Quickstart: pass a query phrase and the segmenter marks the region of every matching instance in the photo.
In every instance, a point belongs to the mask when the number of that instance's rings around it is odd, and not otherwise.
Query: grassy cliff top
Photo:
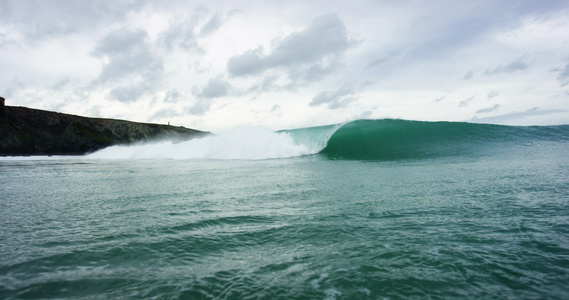
[[[183,141],[209,134],[203,131],[167,125],[134,122],[114,119],[92,118],[23,107],[2,106],[0,113],[0,155],[4,156],[13,155],[79,155],[91,152],[110,146],[120,144],[127,144],[160,139],[177,141]]]

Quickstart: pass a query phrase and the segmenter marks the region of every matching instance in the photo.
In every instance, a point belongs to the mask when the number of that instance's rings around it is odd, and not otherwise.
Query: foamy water
[[[286,132],[274,132],[269,129],[261,127],[239,127],[218,134],[179,143],[173,143],[169,141],[154,143],[148,143],[125,146],[114,146],[106,148],[86,156],[93,159],[239,159],[252,160],[293,157],[316,153],[323,148],[312,148],[308,145],[295,142],[292,136]]]

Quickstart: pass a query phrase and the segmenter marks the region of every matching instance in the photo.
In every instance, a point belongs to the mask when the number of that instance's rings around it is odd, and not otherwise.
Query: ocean
[[[129,146],[115,146],[84,156],[62,157],[0,157],[0,299],[344,299],[454,299],[569,299],[569,125],[524,127],[454,122],[428,122],[397,120],[359,120],[341,124],[273,132],[260,127],[242,127],[219,134],[176,144],[167,141]]]

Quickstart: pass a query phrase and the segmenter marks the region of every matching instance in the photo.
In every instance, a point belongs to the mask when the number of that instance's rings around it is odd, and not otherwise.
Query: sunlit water
[[[569,146],[563,141],[534,143],[523,146],[468,155],[389,160],[360,160],[338,159],[322,154],[265,160],[157,159],[144,160],[73,158],[0,159],[0,298],[39,298],[278,299],[489,298],[502,299],[517,298],[569,299]]]

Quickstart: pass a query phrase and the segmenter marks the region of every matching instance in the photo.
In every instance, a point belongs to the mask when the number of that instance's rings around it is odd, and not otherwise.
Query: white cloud
[[[148,87],[143,84],[134,84],[127,86],[120,86],[111,90],[109,94],[111,98],[125,103],[134,102],[136,101],[147,92],[149,91]]]
[[[340,56],[349,48],[350,44],[346,28],[337,15],[332,14],[319,17],[313,20],[311,24],[303,30],[291,33],[282,39],[274,42],[274,47],[265,55],[265,49],[261,46],[251,49],[241,54],[231,57],[227,64],[227,71],[234,76],[244,76],[261,75],[267,71],[275,69],[284,71],[293,86],[319,80],[336,69]]]
[[[513,112],[506,114],[489,117],[483,118],[473,118],[471,121],[482,123],[515,124],[526,123],[522,120],[551,115],[566,113],[568,110],[560,109],[542,109],[538,107],[534,107],[521,112]]]
[[[202,98],[207,98],[209,99],[222,97],[227,95],[229,91],[230,87],[229,83],[220,75],[219,75],[214,78],[210,79],[206,85],[202,88],[200,92],[195,95]]]
[[[499,92],[495,90],[492,91],[487,94],[487,98],[489,98],[489,99],[497,97],[499,94]]]
[[[203,115],[209,110],[212,104],[213,100],[208,98],[201,98],[203,99],[199,99],[190,107],[185,108],[184,111],[192,115],[199,115],[197,116]]]
[[[500,105],[498,104],[494,104],[494,105],[489,107],[477,110],[476,113],[489,113],[494,111],[500,108]]]
[[[176,49],[184,51],[195,50],[200,50],[197,35],[195,32],[199,18],[195,16],[187,16],[180,21],[175,19],[174,24],[171,24],[169,28],[160,34],[159,43],[169,51]]]
[[[8,0],[2,2],[2,9],[3,15],[1,23],[6,23],[15,25],[20,28],[23,35],[31,42],[43,41],[43,40],[77,33],[90,32],[97,28],[106,26],[110,23],[118,22],[124,19],[127,14],[138,11],[144,5],[146,1],[126,1],[102,0],[98,1],[78,0],[38,1],[29,0]]]
[[[107,85],[111,85],[111,90],[109,94],[112,98],[122,102],[131,102],[136,101],[145,94],[153,91],[155,87],[161,80],[163,68],[163,63],[162,58],[153,52],[150,44],[146,41],[148,37],[147,33],[143,30],[117,30],[110,33],[97,43],[92,55],[98,58],[103,58],[107,61],[103,64],[101,74],[93,81],[94,86]]]
[[[331,91],[325,91],[320,93],[313,97],[309,105],[312,106],[318,106],[323,104],[327,104],[330,109],[344,108],[351,102],[356,100],[354,88],[350,85],[345,85],[337,90]]]
[[[235,76],[240,76],[253,75],[261,73],[271,66],[260,56],[263,56],[263,48],[258,46],[258,48],[250,50],[240,55],[231,58],[228,63],[228,69],[229,73]]]
[[[494,69],[490,70],[486,70],[485,73],[486,75],[490,75],[502,73],[511,73],[525,70],[529,68],[529,65],[524,61],[523,57],[522,57],[506,65],[500,66]]]
[[[199,34],[202,35],[208,35],[213,33],[217,30],[219,29],[222,24],[221,18],[220,18],[218,14],[214,14],[200,29]]]
[[[465,107],[469,105],[475,97],[476,96],[472,96],[470,97],[469,97],[461,101],[458,106],[461,107]]]
[[[166,94],[163,100],[166,103],[175,103],[179,102],[182,96],[180,92],[176,90],[169,90]]]
[[[557,78],[561,87],[565,87],[565,86],[569,85],[569,64],[567,64],[564,68],[559,70],[559,74]]]
[[[181,115],[180,111],[173,108],[163,108],[165,109],[161,109],[153,114],[153,115],[149,117],[149,121],[159,121],[164,119],[173,118],[177,117]]]
[[[267,126],[276,129],[343,122],[354,117],[389,117],[410,119],[464,121],[480,114],[495,122],[545,123],[569,121],[569,68],[566,43],[569,39],[569,4],[565,0],[537,1],[530,0],[478,1],[471,2],[444,0],[427,3],[413,0],[391,1],[308,1],[286,2],[271,1],[207,2],[200,0],[117,1],[111,0],[6,0],[0,2],[0,95],[7,98],[7,105],[21,105],[70,113],[177,124],[212,131],[244,123]],[[509,111],[513,113],[500,116],[494,114]]]
[[[376,59],[375,59],[370,62],[366,67],[366,69],[373,68],[374,68],[383,64],[387,62],[388,59],[384,57]]]

